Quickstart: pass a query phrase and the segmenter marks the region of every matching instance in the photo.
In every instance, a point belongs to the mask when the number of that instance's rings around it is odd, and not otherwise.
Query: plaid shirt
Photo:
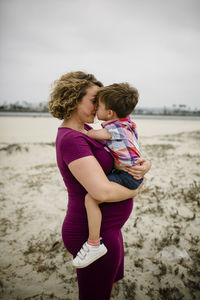
[[[131,166],[136,164],[134,162],[136,158],[140,157],[139,147],[138,142],[138,135],[136,129],[136,124],[130,120],[130,116],[127,117],[104,122],[102,123],[102,127],[107,129],[112,136],[111,139],[106,141],[106,143],[110,150],[117,164],[121,166]]]

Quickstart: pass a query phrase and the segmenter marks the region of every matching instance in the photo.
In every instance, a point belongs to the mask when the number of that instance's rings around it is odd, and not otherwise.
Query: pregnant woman
[[[94,198],[101,202],[100,206],[102,214],[101,237],[108,251],[104,256],[85,268],[76,270],[77,274],[79,290],[79,300],[109,300],[111,295],[113,284],[124,277],[124,250],[121,229],[131,213],[133,206],[133,197],[139,192],[140,188],[133,190],[128,189],[114,182],[110,182],[106,176],[110,173],[113,168],[113,158],[103,142],[97,141],[89,137],[86,133],[92,128],[87,124],[94,122],[97,107],[95,97],[98,90],[102,87],[102,83],[96,80],[93,75],[80,72],[72,72],[64,75],[58,80],[55,83],[49,103],[49,108],[52,115],[58,119],[63,120],[61,125],[58,129],[56,143],[57,163],[68,192],[68,206],[62,229],[62,235],[64,244],[67,250],[75,257],[88,236],[88,227],[86,210],[84,203],[85,195],[88,193]],[[131,171],[135,178],[142,178],[150,168],[150,162],[146,159],[138,159],[139,166],[132,167]]]

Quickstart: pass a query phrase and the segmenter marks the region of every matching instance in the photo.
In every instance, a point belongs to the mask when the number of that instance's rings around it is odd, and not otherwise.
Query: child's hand
[[[139,158],[134,162],[139,165],[135,166],[129,166],[125,167],[125,170],[136,179],[138,180],[144,177],[144,175],[148,172],[151,167],[151,162],[147,159],[143,158]]]

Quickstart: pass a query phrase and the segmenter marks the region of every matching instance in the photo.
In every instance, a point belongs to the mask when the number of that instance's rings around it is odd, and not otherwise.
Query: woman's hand
[[[125,170],[136,179],[138,180],[144,177],[145,174],[149,171],[151,167],[151,162],[147,159],[143,158],[139,158],[134,162],[139,165],[135,166],[125,167]]]
[[[137,189],[133,190],[132,189],[133,192],[132,198],[133,196],[133,198],[140,192],[143,187],[143,186],[146,181],[146,177],[145,179],[144,177],[142,182]]]

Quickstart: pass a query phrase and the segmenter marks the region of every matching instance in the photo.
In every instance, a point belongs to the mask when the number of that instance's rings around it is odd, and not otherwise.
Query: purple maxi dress
[[[84,198],[87,192],[71,173],[68,168],[68,164],[74,160],[87,156],[94,156],[98,161],[107,175],[113,168],[113,159],[110,153],[105,149],[103,144],[94,140],[82,133],[72,129],[64,127],[59,127],[56,142],[57,162],[62,176],[68,192],[68,204],[66,216],[63,223],[62,232],[62,236],[65,247],[74,257],[88,238],[88,227],[86,211],[84,204]],[[87,267],[81,269],[77,269],[77,273],[79,290],[79,300],[109,300],[113,283],[123,278],[124,272],[124,254],[123,241],[121,232],[121,228],[127,220],[132,210],[133,204],[133,200],[129,199],[121,202],[111,203],[102,203],[100,206],[102,214],[101,236],[105,245],[108,250],[107,254],[102,257]],[[88,125],[84,125],[86,130],[90,130],[92,128]]]

